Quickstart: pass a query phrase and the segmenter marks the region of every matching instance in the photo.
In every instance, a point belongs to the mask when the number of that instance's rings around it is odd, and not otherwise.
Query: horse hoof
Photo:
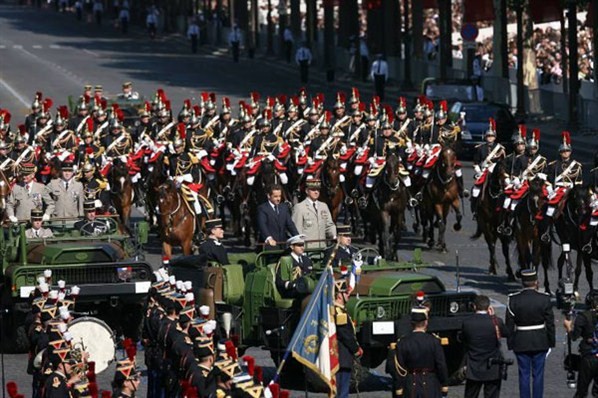
[[[462,229],[462,225],[459,223],[455,223],[453,226],[454,231],[460,231]]]

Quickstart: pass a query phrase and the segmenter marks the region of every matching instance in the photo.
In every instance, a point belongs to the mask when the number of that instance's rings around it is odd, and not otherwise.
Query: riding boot
[[[462,175],[461,176],[457,176],[456,179],[458,187],[459,193],[460,198],[467,198],[471,195],[470,194],[468,190],[464,188],[464,183]]]
[[[477,198],[473,197],[471,197],[471,205],[472,219],[475,220],[477,219],[477,209],[478,203]]]

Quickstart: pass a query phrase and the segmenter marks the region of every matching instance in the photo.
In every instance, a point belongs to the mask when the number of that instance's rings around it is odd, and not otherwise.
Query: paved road
[[[0,107],[13,110],[15,120],[24,115],[29,107],[33,93],[38,90],[53,98],[56,106],[65,103],[68,95],[79,95],[84,83],[103,84],[108,95],[117,93],[123,81],[133,80],[137,90],[150,96],[157,87],[164,87],[175,106],[179,106],[184,98],[198,99],[200,91],[208,90],[231,97],[233,103],[259,87],[264,95],[295,91],[298,86],[297,75],[288,73],[285,68],[271,67],[263,60],[247,61],[236,64],[218,54],[189,55],[185,42],[168,38],[151,42],[138,31],[125,38],[106,25],[102,29],[94,25],[77,23],[72,15],[59,15],[52,12],[5,6],[0,7]],[[495,302],[500,314],[504,314],[504,305],[507,293],[517,290],[518,284],[507,282],[503,267],[499,276],[489,276],[486,272],[488,265],[487,249],[482,241],[472,241],[468,238],[475,230],[467,208],[462,232],[448,232],[449,255],[425,250],[423,259],[433,265],[424,272],[439,276],[450,289],[456,288],[456,250],[459,254],[462,285],[489,295]],[[559,325],[557,339],[558,344],[548,358],[546,381],[547,397],[560,397],[572,395],[565,385],[565,375],[561,368],[565,336]],[[5,357],[7,379],[17,379],[24,393],[29,394],[29,378],[25,373],[26,355],[9,355]],[[378,390],[362,394],[369,397],[389,396],[387,381],[382,367],[375,370],[371,381],[367,386]],[[414,246],[421,246],[420,239],[408,233],[399,254],[408,259]],[[504,385],[504,395],[517,396],[516,372],[511,368],[510,378]],[[314,83],[309,90],[324,92],[330,100],[338,87]],[[272,363],[264,351],[252,350],[259,364],[272,368]],[[110,376],[106,373],[100,376],[100,387],[108,387]],[[463,396],[463,386],[452,388],[450,396]],[[465,172],[466,184],[471,185],[472,177],[469,167]],[[157,267],[160,255],[152,254],[149,258]],[[555,272],[551,272],[550,281],[555,288],[557,283]],[[582,294],[588,290],[584,280],[581,285]],[[293,397],[302,395],[302,391],[293,391]],[[557,324],[562,324],[562,317],[557,315]],[[515,259],[512,247],[511,260]],[[146,388],[142,385],[142,395]]]

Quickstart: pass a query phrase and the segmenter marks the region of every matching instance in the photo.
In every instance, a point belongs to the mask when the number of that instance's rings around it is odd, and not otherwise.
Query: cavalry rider
[[[95,137],[99,140],[108,134],[108,120],[107,103],[105,99],[98,99],[98,97],[94,97],[94,104],[92,108],[92,114],[93,126],[92,131]]]
[[[475,180],[471,200],[471,208],[474,220],[476,218],[478,201],[483,185],[486,180],[488,173],[491,173],[496,163],[505,157],[505,149],[501,144],[496,142],[496,124],[494,118],[489,118],[489,127],[484,136],[485,140],[485,143],[478,145],[473,159],[475,175],[474,176]]]
[[[111,205],[110,192],[110,187],[108,182],[97,170],[96,165],[90,159],[86,159],[80,168],[80,172],[78,179],[83,185],[83,190],[86,201],[94,201],[94,208],[99,208],[103,213],[108,212],[116,213],[115,212]]]
[[[162,94],[163,98],[158,100],[156,107],[156,119],[152,126],[151,138],[158,143],[167,144],[173,137],[176,124],[176,121],[172,120],[172,115],[170,107],[170,101],[165,98],[165,94]]]
[[[27,131],[35,130],[35,125],[36,125],[39,114],[42,110],[43,93],[38,91],[35,95],[33,101],[31,105],[31,111],[26,117],[24,123]]]
[[[345,131],[344,143],[345,142],[350,145],[354,145],[354,144],[360,137],[366,129],[366,125],[363,120],[365,112],[366,104],[361,102],[355,109],[352,109],[351,114],[350,125],[347,121],[343,122],[337,121],[340,122],[339,127],[343,128]]]
[[[546,211],[546,216],[552,217],[554,212],[572,187],[583,184],[582,173],[582,164],[571,157],[572,150],[570,138],[570,134],[567,130],[562,133],[562,142],[559,148],[560,159],[553,161],[548,164],[547,171],[548,183],[546,187],[548,194],[548,205]]]
[[[521,181],[529,181],[540,175],[540,173],[544,173],[547,163],[546,158],[539,153],[540,135],[540,129],[533,129],[532,134],[527,143],[526,151],[526,155],[519,158],[523,165],[518,167],[521,171]]]
[[[346,109],[345,105],[346,101],[346,94],[340,91],[336,93],[336,101],[333,107],[333,118],[331,122],[333,124],[340,120],[344,118],[346,114]]]
[[[281,135],[280,131],[283,129],[286,116],[286,108],[285,110],[286,96],[282,95],[274,99],[275,102],[272,107],[273,117],[272,123],[272,127],[274,131],[277,135]]]
[[[254,138],[251,149],[249,153],[249,159],[252,160],[258,156],[267,156],[273,163],[276,169],[282,185],[286,185],[288,182],[288,178],[285,172],[286,168],[275,158],[279,155],[280,145],[283,141],[281,137],[277,136],[272,130],[271,117],[271,110],[266,109],[263,116],[257,120],[258,133]],[[248,185],[252,185],[255,177],[256,176],[250,174],[247,180]]]
[[[3,140],[0,143],[0,171],[6,175],[4,176],[12,176],[13,170],[14,160],[8,156],[10,148],[9,144]]]
[[[109,129],[110,133],[101,141],[101,145],[105,150],[105,156],[109,158],[114,158],[124,156],[129,154],[133,147],[133,142],[131,136],[126,130],[122,122],[124,119],[124,115],[120,109],[117,109],[114,114],[109,123]]]
[[[447,102],[443,100],[440,103],[440,108],[436,115],[437,115],[437,122],[434,135],[438,137],[438,142],[444,147],[451,147],[453,150],[458,151],[461,143],[461,129],[460,124],[463,119],[459,119],[456,123],[448,123],[448,111]],[[461,164],[458,160],[455,165],[455,175],[458,186],[459,194],[460,198],[469,197],[469,191],[464,188],[463,176],[462,171]]]
[[[176,182],[177,186],[181,187],[184,197],[192,206],[196,215],[200,215],[202,211],[199,195],[199,190],[201,189],[200,172],[197,167],[199,162],[197,157],[185,150],[185,126],[181,122],[177,127],[177,133],[172,143],[173,151],[166,159],[166,164],[168,167],[169,177]]]
[[[81,137],[82,141],[78,147],[76,151],[76,163],[81,164],[88,160],[98,166],[101,166],[102,164],[103,153],[104,149],[99,147],[94,141],[93,131],[89,129],[91,123],[88,122],[88,127],[81,133]]]
[[[395,111],[396,118],[393,125],[393,129],[398,132],[400,136],[404,138],[408,147],[410,147],[412,143],[414,130],[416,129],[416,124],[413,119],[408,117],[406,97],[400,97],[398,103],[397,109]]]
[[[66,128],[66,120],[68,117],[68,111],[65,106],[61,106],[59,109],[60,120],[57,121],[54,126],[54,131],[47,137],[46,150],[52,153],[56,156],[58,156],[61,161],[65,159],[68,154],[77,152],[74,148],[78,145],[79,138],[76,136],[84,131],[89,130],[93,131],[93,121],[91,118],[87,118],[84,124],[78,134],[73,131]]]
[[[42,101],[42,107],[39,113],[37,113],[37,117],[36,122],[29,127],[29,129],[26,129],[26,136],[25,141],[31,144],[40,137],[49,136],[52,131],[53,124],[50,112],[51,107],[53,102],[50,98],[46,98],[46,99]]]
[[[7,110],[0,109],[0,140],[5,141],[7,144],[11,144],[13,140],[13,133],[11,130],[10,123],[11,117],[11,113]]]
[[[526,145],[526,138],[527,130],[525,124],[520,124],[518,127],[518,131],[513,138],[513,151],[504,158],[505,169],[509,179],[507,186],[511,183],[516,183],[516,179],[520,179],[523,172],[522,168],[527,164]]]
[[[68,129],[74,131],[77,135],[81,132],[85,124],[87,119],[90,118],[89,111],[89,105],[91,98],[88,96],[81,96],[78,103],[76,107],[77,114],[70,118],[68,124]]]
[[[141,141],[141,138],[144,134],[151,138],[152,125],[151,118],[151,104],[146,101],[142,110],[141,109],[140,117],[138,122],[136,122],[135,129],[131,132],[132,137],[136,142]]]

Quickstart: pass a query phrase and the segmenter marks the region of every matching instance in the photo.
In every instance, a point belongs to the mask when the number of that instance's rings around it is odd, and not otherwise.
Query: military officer
[[[14,160],[10,157],[8,155],[10,151],[10,144],[3,140],[0,140],[0,170],[7,176],[12,176],[14,163]]]
[[[85,219],[77,221],[74,225],[74,229],[78,230],[85,236],[98,236],[107,233],[109,230],[109,226],[106,221],[96,219],[96,206],[95,201],[85,201],[84,205]]]
[[[46,188],[43,184],[34,181],[36,166],[30,163],[26,163],[21,165],[17,182],[7,200],[7,204],[6,213],[11,222],[18,222],[18,220],[24,220],[30,217],[31,210],[35,208],[42,208],[46,207],[43,217],[43,221],[48,221],[53,208],[53,201],[45,196]]]
[[[561,186],[569,188],[583,183],[582,164],[571,157],[572,149],[569,132],[566,131],[562,133],[562,142],[559,148],[559,153],[560,159],[553,161],[548,164],[547,171],[548,182],[550,182],[554,188]],[[551,190],[549,187],[549,194]]]
[[[101,145],[104,149],[105,155],[108,157],[117,157],[127,155],[131,151],[133,144],[130,134],[126,130],[122,123],[123,117],[122,111],[119,109],[116,116],[109,121],[109,133],[101,141]]]
[[[347,398],[349,395],[350,382],[354,361],[358,361],[363,354],[363,349],[360,347],[355,334],[355,330],[353,322],[349,314],[346,309],[346,303],[349,298],[350,292],[345,278],[335,281],[334,321],[336,326],[336,332],[338,347],[339,369],[336,375],[337,397],[343,398]]]
[[[73,367],[71,360],[71,353],[69,348],[60,348],[52,350],[49,356],[53,371],[48,376],[45,382],[43,396],[43,398],[67,398],[71,396],[71,392],[69,386],[80,380],[80,376],[76,373],[71,371]]]
[[[95,201],[96,205],[95,207],[101,209],[101,212],[112,211],[114,210],[111,205],[110,191],[110,187],[108,182],[101,174],[96,171],[96,165],[87,160],[81,167],[81,173],[78,179],[83,184],[84,199]]]
[[[349,225],[342,224],[336,226],[338,247],[334,246],[327,249],[324,264],[328,264],[329,259],[332,253],[336,249],[335,256],[331,266],[336,268],[342,265],[350,265],[354,257],[359,251],[359,249],[351,245],[352,241],[351,234],[351,226]]]
[[[518,131],[513,138],[513,151],[505,157],[504,162],[507,174],[509,174],[510,183],[516,178],[520,178],[523,171],[521,166],[527,164],[526,145],[526,126],[522,124],[518,126]]]
[[[325,239],[336,239],[336,228],[331,215],[330,211],[325,203],[318,200],[320,195],[321,183],[320,179],[311,179],[306,181],[306,199],[294,206],[292,218],[295,225],[299,233],[306,236],[306,240],[320,241],[313,244],[314,247],[325,247]]]
[[[198,337],[194,343],[194,353],[197,360],[197,367],[194,369],[189,381],[192,386],[196,387],[200,398],[209,398],[215,396],[216,388],[216,380],[214,368],[215,357],[212,339],[204,337]]]
[[[55,217],[80,217],[83,213],[83,204],[84,200],[83,185],[74,178],[74,169],[73,159],[66,159],[61,166],[60,178],[52,179],[46,187],[46,191],[44,195],[44,199],[48,204],[47,212],[51,214]]]
[[[135,364],[129,364],[121,367],[117,367],[113,380],[113,386],[116,391],[114,398],[134,398],[141,382],[141,375],[135,368]]]
[[[207,220],[205,226],[208,233],[208,238],[200,245],[199,252],[205,253],[208,261],[214,261],[224,265],[229,264],[228,254],[226,249],[220,240],[224,238],[224,231],[222,221],[219,217],[215,219]]]
[[[304,276],[310,275],[313,269],[313,264],[310,258],[304,254],[305,250],[305,241],[303,235],[297,235],[288,239],[287,243],[291,251],[289,255],[281,257],[276,268],[276,286],[281,296],[285,298],[295,298],[302,294],[306,294],[310,292],[301,291],[302,286],[298,286],[298,280]]]
[[[513,350],[517,359],[519,370],[519,392],[521,397],[527,398],[532,396],[532,391],[534,397],[542,397],[544,385],[544,366],[548,350],[555,346],[555,330],[554,317],[550,295],[546,293],[537,292],[538,284],[536,269],[525,269],[520,272],[524,290],[509,295],[505,322],[508,332],[508,337],[507,341],[509,349]],[[529,383],[533,383],[533,388]]]
[[[134,101],[134,100],[138,100],[140,97],[139,93],[133,90],[133,86],[132,82],[124,82],[122,85],[122,89],[121,93],[119,93],[118,97],[121,98]]]
[[[398,340],[395,351],[394,366],[394,372],[393,376],[397,382],[395,394],[400,397],[446,397],[448,393],[448,372],[443,350],[439,339],[427,333],[429,308],[418,306],[411,309],[411,322],[413,330],[405,336]]]
[[[53,233],[51,229],[47,228],[43,228],[43,218],[44,212],[40,209],[31,209],[31,227],[25,231],[26,239],[38,239],[49,238],[53,237]]]
[[[26,116],[25,121],[25,126],[27,131],[29,131],[34,127],[37,122],[37,118],[42,109],[43,93],[38,91],[35,95],[34,99],[31,105],[31,112]]]
[[[68,130],[71,130],[78,134],[81,132],[88,118],[90,118],[89,111],[89,103],[92,97],[86,96],[80,96],[76,109],[77,110],[77,114],[71,117],[68,123]]]

